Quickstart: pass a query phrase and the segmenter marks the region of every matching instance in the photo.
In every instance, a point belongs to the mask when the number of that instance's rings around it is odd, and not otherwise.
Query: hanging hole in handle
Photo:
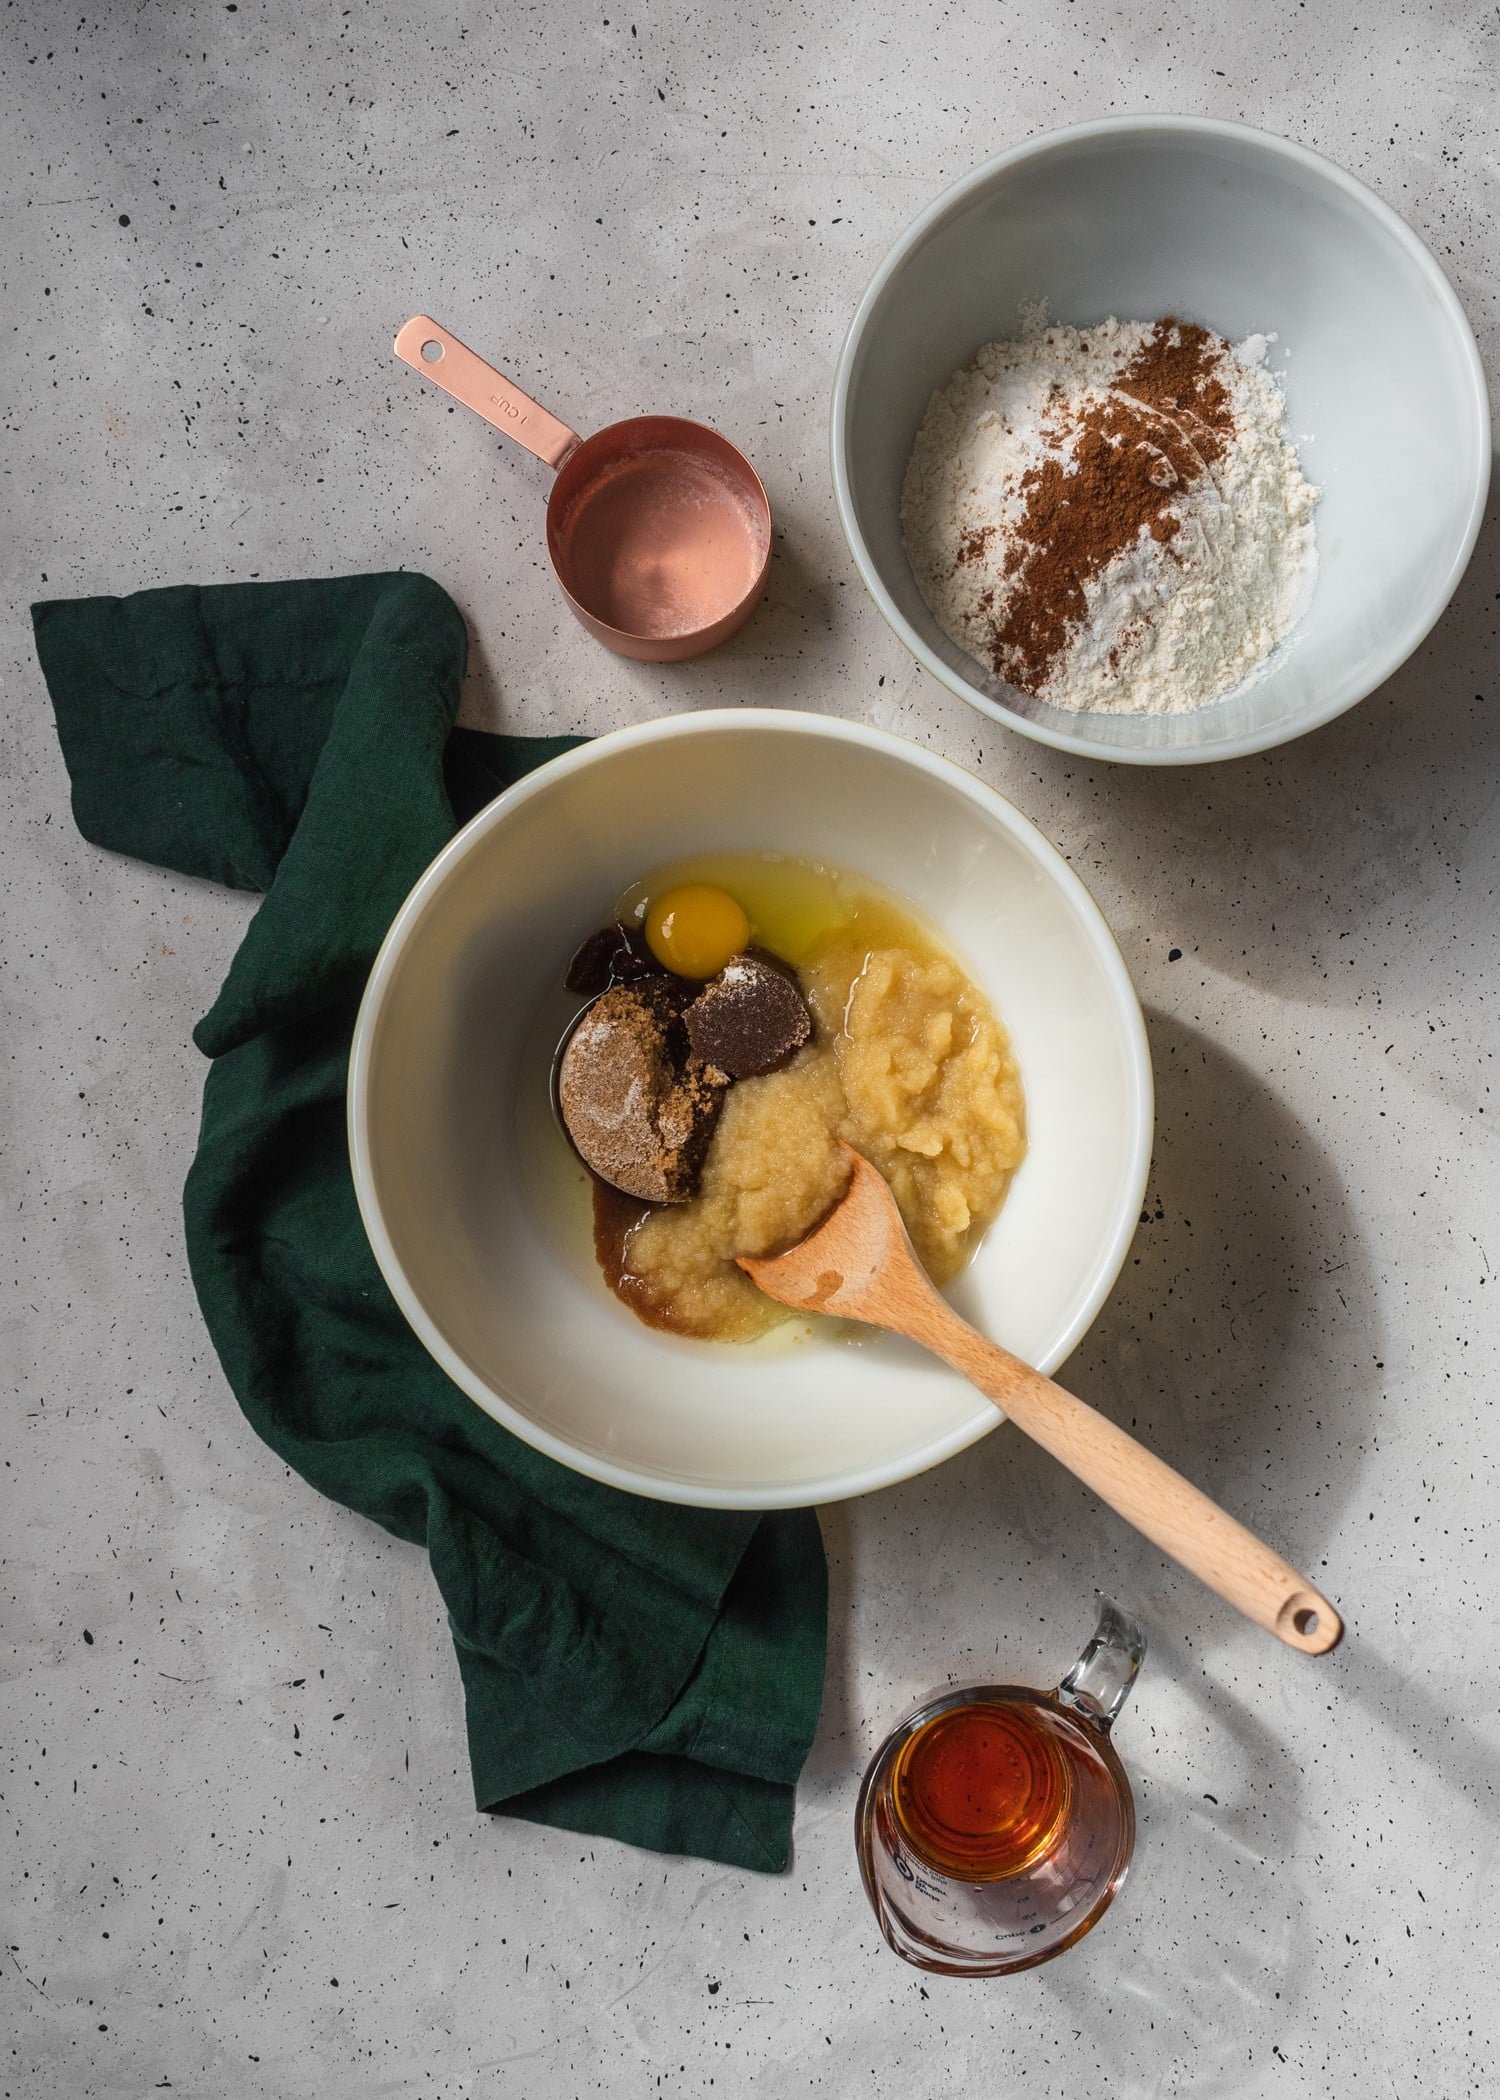
[[[1271,1630],[1288,1644],[1306,1654],[1317,1656],[1324,1655],[1338,1645],[1343,1636],[1343,1624],[1336,1609],[1315,1591],[1305,1588],[1294,1591],[1283,1600]]]
[[[444,355],[444,347],[440,341],[429,339],[420,345],[420,354],[424,362],[434,364],[441,361]]]

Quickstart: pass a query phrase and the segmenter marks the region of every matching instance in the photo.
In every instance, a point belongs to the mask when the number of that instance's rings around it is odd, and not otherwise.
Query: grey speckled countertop
[[[1188,776],[1090,768],[987,727],[915,670],[863,595],[835,524],[826,461],[827,394],[844,323],[886,244],[937,189],[998,147],[1062,121],[1135,108],[1237,116],[1305,141],[1363,176],[1435,246],[1496,365],[1496,16],[1477,0],[1252,6],[890,0],[850,8],[619,5],[74,6],[17,0],[0,17],[4,533],[0,1326],[4,2096],[691,2095],[1408,2095],[1494,2092],[1497,1826],[1495,1200],[1499,694],[1494,520],[1452,609],[1408,668],[1356,713],[1285,753]],[[1060,843],[1101,900],[1149,1011],[1160,1119],[1148,1212],[1121,1285],[1068,1375],[1326,1579],[1352,1625],[1343,1650],[1313,1667],[1241,1624],[1005,1432],[921,1481],[827,1513],[834,1625],[825,1715],[801,1794],[794,1871],[772,1881],[474,1815],[455,1670],[423,1558],[319,1499],[252,1438],[207,1348],[184,1267],[178,1205],[203,1072],[187,1031],[211,999],[250,902],[100,855],[77,838],[23,608],[31,597],[403,564],[430,568],[459,598],[475,639],[467,719],[523,729],[591,730],[724,698],[814,706],[875,720],[971,763]],[[849,1815],[865,1755],[914,1692],[945,1676],[1053,1674],[1078,1644],[1096,1580],[1140,1605],[1155,1646],[1118,1740],[1139,1781],[1137,1872],[1106,1924],[1064,1961],[1001,1985],[924,1980],[882,1950],[854,1874]],[[391,361],[393,325],[425,307],[585,423],[654,406],[704,414],[744,439],[771,487],[780,525],[769,605],[721,655],[667,674],[613,661],[573,627],[546,579],[543,476]]]

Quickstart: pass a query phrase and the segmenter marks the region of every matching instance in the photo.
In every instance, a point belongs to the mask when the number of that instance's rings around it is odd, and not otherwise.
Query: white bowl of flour
[[[1446,278],[1414,234],[1360,183],[1304,149],[1239,126],[1154,117],[1073,127],[1001,155],[940,198],[897,243],[859,304],[833,393],[833,470],[840,517],[864,580],[902,641],[948,687],[997,720],[1069,751],[1131,763],[1174,763],[1233,757],[1279,744],[1333,718],[1377,687],[1415,649],[1449,600],[1473,548],[1489,483],[1489,411],[1474,338]]]

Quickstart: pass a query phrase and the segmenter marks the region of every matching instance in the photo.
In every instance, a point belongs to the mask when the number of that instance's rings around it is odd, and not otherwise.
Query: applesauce
[[[840,1137],[864,1154],[889,1182],[918,1255],[939,1285],[953,1279],[998,1211],[1025,1150],[1022,1085],[1005,1029],[955,956],[898,899],[843,871],[785,857],[741,854],[706,857],[659,872],[622,898],[618,916],[626,923],[668,882],[699,881],[724,887],[744,905],[758,943],[793,966],[814,1021],[814,1037],[783,1068],[731,1087],[707,1153],[697,1193],[689,1202],[647,1207],[599,1183],[595,1195],[595,1249],[614,1290],[648,1323],[702,1338],[747,1342],[793,1315],[759,1291],[736,1265],[736,1256],[776,1252],[804,1236],[841,1195],[847,1178]]]

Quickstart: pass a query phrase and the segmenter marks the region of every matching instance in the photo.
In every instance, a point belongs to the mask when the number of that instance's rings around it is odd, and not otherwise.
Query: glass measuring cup
[[[896,1953],[921,1968],[952,1975],[994,1976],[1033,1967],[1073,1946],[1098,1920],[1124,1882],[1134,1844],[1134,1810],[1129,1781],[1109,1738],[1138,1671],[1147,1645],[1141,1628],[1101,1597],[1098,1624],[1089,1642],[1055,1690],[979,1684],[936,1695],[919,1706],[887,1738],[867,1769],[856,1812],[856,1841],[864,1884],[885,1938]]]

